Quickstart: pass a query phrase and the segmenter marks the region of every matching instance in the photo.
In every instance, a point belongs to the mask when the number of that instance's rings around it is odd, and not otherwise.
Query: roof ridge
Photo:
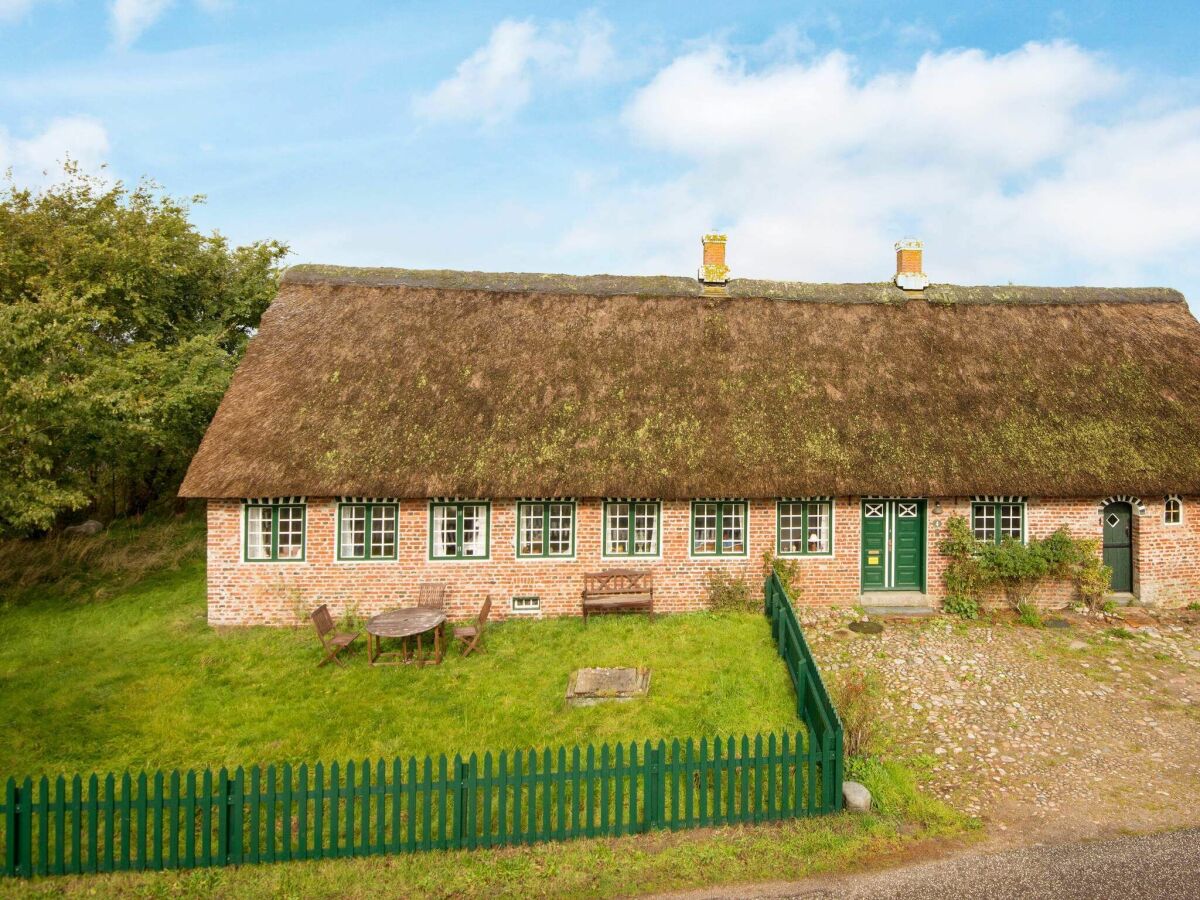
[[[283,270],[283,285],[354,285],[368,287],[403,287],[507,293],[550,293],[586,296],[709,297],[700,281],[686,276],[537,273],[383,267],[356,267],[316,264],[296,264]],[[897,303],[919,298],[935,303],[1061,305],[1112,303],[1187,303],[1180,291],[1162,287],[1118,287],[931,284],[922,291],[906,291],[889,282],[831,283],[739,278],[728,281],[726,296],[749,299],[782,299],[829,303]]]

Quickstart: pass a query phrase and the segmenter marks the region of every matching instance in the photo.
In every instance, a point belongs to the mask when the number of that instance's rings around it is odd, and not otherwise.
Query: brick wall
[[[760,588],[763,553],[775,547],[776,512],[774,499],[749,502],[748,555],[734,559],[692,558],[689,551],[690,502],[663,501],[660,557],[624,561],[601,557],[601,500],[582,500],[576,506],[576,557],[568,560],[517,560],[515,552],[516,502],[495,500],[491,506],[490,559],[466,561],[428,560],[428,503],[422,499],[401,501],[398,525],[398,560],[382,562],[339,562],[335,560],[336,501],[310,498],[307,505],[306,557],[303,562],[242,562],[242,505],[237,500],[215,500],[208,503],[208,582],[209,622],[216,625],[261,623],[290,624],[300,621],[319,603],[327,602],[336,615],[350,608],[366,614],[415,601],[420,583],[446,583],[453,618],[473,617],[486,594],[492,593],[496,618],[507,617],[513,595],[539,595],[543,615],[579,615],[583,573],[626,565],[655,572],[656,607],[664,612],[702,609],[705,601],[705,576],[716,568],[747,579],[756,595]],[[1179,526],[1162,525],[1162,498],[1147,502],[1148,516],[1134,517],[1135,588],[1145,602],[1176,605],[1200,598],[1200,499],[1185,499],[1184,522]],[[859,600],[860,499],[849,497],[834,500],[833,556],[799,557],[801,604],[850,606]],[[1041,537],[1066,524],[1076,536],[1100,537],[1099,500],[1034,500],[1027,505],[1027,534]],[[935,513],[935,500],[928,501],[927,593],[934,602],[942,598],[945,561],[936,550],[950,514],[970,515],[970,498],[941,499],[942,513]],[[1066,602],[1074,593],[1070,584],[1048,584],[1039,589],[1036,599],[1046,604]]]
[[[1183,498],[1183,518],[1179,525],[1164,524],[1164,497],[1143,498],[1147,508],[1147,516],[1134,516],[1135,591],[1143,603],[1161,606],[1180,606],[1200,599],[1200,498]]]

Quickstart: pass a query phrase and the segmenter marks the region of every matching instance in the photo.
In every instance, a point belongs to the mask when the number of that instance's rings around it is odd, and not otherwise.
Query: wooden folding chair
[[[417,606],[421,608],[430,608],[445,611],[445,604],[446,586],[442,584],[420,584]]]
[[[311,615],[318,637],[326,653],[325,657],[318,663],[318,668],[332,661],[344,667],[344,662],[338,657],[339,653],[360,636],[360,633],[333,633],[335,626],[331,615],[326,604],[321,604]]]
[[[492,598],[489,593],[486,598],[479,614],[474,624],[455,627],[454,632],[454,637],[464,642],[462,653],[464,657],[469,655],[476,650],[484,632],[492,603]]]

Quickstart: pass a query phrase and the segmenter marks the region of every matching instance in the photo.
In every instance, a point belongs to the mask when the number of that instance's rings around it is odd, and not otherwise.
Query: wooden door
[[[1103,513],[1103,562],[1112,569],[1110,587],[1113,592],[1127,593],[1132,591],[1132,510],[1130,504],[1125,502],[1113,502],[1106,506]]]

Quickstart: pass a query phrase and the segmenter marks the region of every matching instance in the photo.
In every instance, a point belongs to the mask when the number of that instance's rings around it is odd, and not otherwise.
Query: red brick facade
[[[492,593],[496,618],[508,616],[512,596],[539,596],[542,615],[579,615],[583,573],[621,566],[654,571],[656,609],[667,612],[702,609],[706,600],[705,576],[716,568],[747,579],[756,593],[762,576],[763,554],[776,546],[776,501],[749,501],[748,553],[743,558],[694,558],[690,553],[691,506],[688,500],[662,502],[660,555],[652,558],[615,559],[602,556],[602,501],[590,498],[577,503],[574,558],[535,561],[517,558],[515,550],[516,501],[498,500],[491,503],[489,558],[454,562],[429,559],[429,502],[405,499],[399,506],[397,560],[374,562],[344,562],[335,560],[337,504],[333,499],[308,499],[305,557],[301,562],[247,562],[243,560],[243,505],[238,500],[213,500],[208,503],[208,614],[211,625],[290,624],[303,620],[314,606],[327,602],[336,615],[350,609],[365,614],[414,602],[420,583],[446,583],[452,618],[473,617],[486,594]],[[1186,497],[1180,525],[1163,524],[1163,498],[1145,498],[1146,515],[1134,517],[1134,591],[1145,604],[1178,605],[1200,598],[1200,499]],[[798,601],[807,605],[854,605],[860,598],[860,501],[855,496],[834,500],[833,554],[799,558],[801,591]],[[1064,524],[1077,536],[1101,537],[1100,498],[1077,500],[1030,500],[1027,505],[1026,534],[1042,538]],[[949,516],[970,516],[970,498],[928,500],[926,586],[930,601],[940,602],[945,559],[936,551]],[[1070,584],[1043,585],[1038,598],[1047,603],[1061,603],[1071,598]]]

